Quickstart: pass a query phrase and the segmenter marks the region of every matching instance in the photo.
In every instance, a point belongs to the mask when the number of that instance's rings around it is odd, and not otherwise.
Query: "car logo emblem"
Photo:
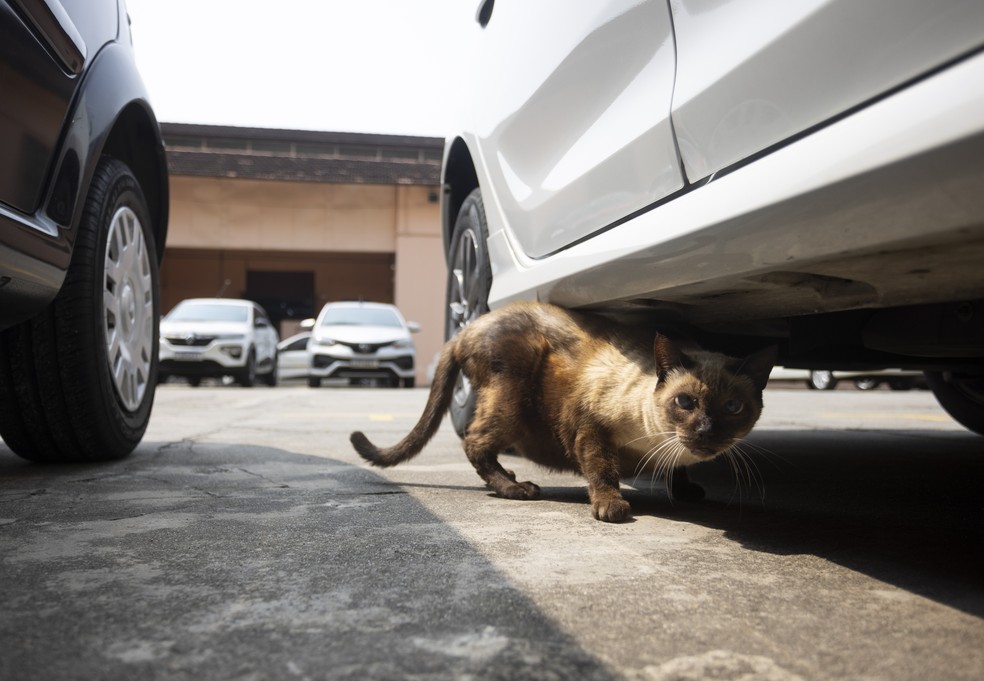
[[[371,345],[362,343],[364,344],[358,344],[357,348],[358,352],[365,354],[371,353],[372,349]]]
[[[196,341],[197,337],[195,333],[189,333],[184,336],[183,341],[188,345],[192,345]]]

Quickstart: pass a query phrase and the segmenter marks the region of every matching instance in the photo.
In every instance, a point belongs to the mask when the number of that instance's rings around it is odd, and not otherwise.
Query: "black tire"
[[[491,268],[487,248],[488,228],[480,189],[475,188],[466,198],[460,209],[452,232],[448,257],[448,276],[446,294],[446,339],[452,338],[465,326],[488,311],[488,295],[492,280]],[[451,421],[458,436],[463,437],[475,411],[475,396],[466,377],[459,375],[449,410]]]
[[[887,383],[888,383],[890,390],[897,391],[906,391],[914,389],[916,386],[916,379],[909,377],[897,377],[888,379]]]
[[[946,374],[938,372],[925,372],[927,382],[938,402],[951,417],[966,428],[984,436],[984,375]]]
[[[149,211],[138,181],[125,163],[106,157],[97,164],[85,202],[70,266],[61,290],[49,307],[36,317],[0,333],[0,434],[10,449],[22,457],[39,462],[78,462],[119,459],[129,454],[142,439],[150,418],[157,382],[160,303],[158,284],[158,264]]]
[[[321,385],[321,378],[317,377],[308,377],[308,386],[312,388],[319,388]]]
[[[266,374],[264,374],[262,379],[265,384],[271,387],[276,387],[278,383],[278,356],[275,351],[272,361],[272,366],[270,372]]]
[[[202,378],[198,376],[188,377],[187,380],[188,384],[192,387],[196,388],[200,386],[202,381]]]
[[[245,367],[236,375],[236,380],[240,386],[249,388],[255,386],[257,377],[257,368],[256,353],[254,348],[250,347],[248,352]]]
[[[822,390],[832,390],[836,388],[837,382],[831,371],[811,371],[810,376],[807,382],[807,386],[811,389]]]

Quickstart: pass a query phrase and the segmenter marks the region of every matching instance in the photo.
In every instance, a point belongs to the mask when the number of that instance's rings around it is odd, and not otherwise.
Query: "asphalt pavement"
[[[160,388],[150,429],[138,451],[122,462],[48,468],[21,461],[0,444],[0,679],[362,679],[626,679],[632,681],[850,679],[980,681],[984,672],[984,441],[950,421],[927,392],[767,390],[765,415],[737,461],[720,460],[694,468],[691,477],[708,489],[703,503],[674,502],[651,480],[625,481],[635,518],[617,526],[592,519],[584,485],[576,476],[548,473],[510,456],[506,465],[542,486],[542,500],[526,502],[493,498],[467,463],[448,422],[419,457],[389,471],[369,468],[352,452],[347,435],[358,428],[382,445],[396,441],[418,417],[426,390],[190,387],[170,383]]]

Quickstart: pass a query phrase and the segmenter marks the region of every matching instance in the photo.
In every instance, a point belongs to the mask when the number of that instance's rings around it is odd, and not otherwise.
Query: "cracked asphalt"
[[[21,461],[0,445],[0,679],[564,679],[787,681],[797,679],[978,680],[984,677],[984,441],[946,418],[927,392],[768,390],[764,417],[746,448],[745,464],[714,461],[691,472],[709,493],[701,504],[671,503],[660,484],[627,480],[625,490],[635,513],[632,523],[609,525],[592,520],[582,481],[508,457],[508,465],[543,487],[543,500],[524,502],[497,499],[482,487],[447,423],[419,457],[400,467],[381,471],[362,464],[347,442],[355,428],[382,444],[392,443],[411,426],[427,397],[424,390],[190,387],[162,385],[150,429],[135,454],[117,463],[46,468]]]

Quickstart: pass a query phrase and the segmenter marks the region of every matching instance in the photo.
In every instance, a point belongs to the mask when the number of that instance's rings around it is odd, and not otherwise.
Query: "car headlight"
[[[413,342],[409,339],[404,339],[396,341],[391,347],[395,349],[413,349]]]
[[[314,344],[319,346],[326,347],[330,347],[336,345],[336,340],[329,338],[318,338],[314,340]]]

